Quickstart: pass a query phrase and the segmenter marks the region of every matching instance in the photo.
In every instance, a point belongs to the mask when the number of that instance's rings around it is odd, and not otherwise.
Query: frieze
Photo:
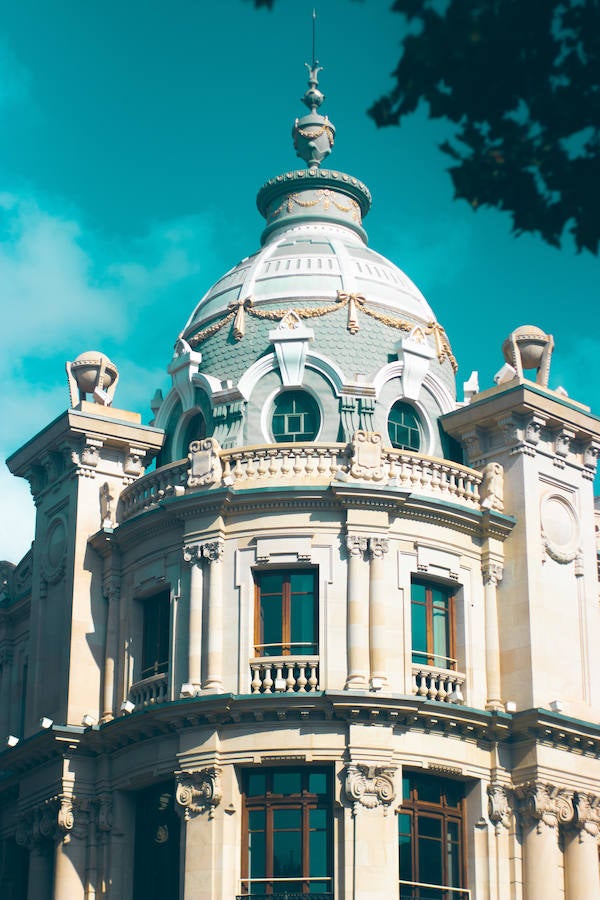
[[[345,778],[345,793],[347,798],[353,805],[354,815],[358,812],[361,806],[367,809],[375,809],[381,806],[385,815],[396,796],[394,778],[396,770],[391,767],[381,767],[356,764],[350,764],[346,767]]]
[[[176,792],[176,802],[183,813],[185,820],[188,821],[194,816],[207,810],[209,819],[214,818],[215,810],[222,800],[221,768],[217,766],[212,766],[198,770],[176,772],[177,785]]]

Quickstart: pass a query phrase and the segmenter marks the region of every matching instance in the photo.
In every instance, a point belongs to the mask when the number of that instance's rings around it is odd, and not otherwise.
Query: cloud
[[[0,192],[0,307],[2,314],[0,333],[0,374],[3,386],[3,427],[0,437],[0,456],[6,457],[68,407],[68,392],[63,362],[90,348],[104,351],[117,363],[121,374],[115,405],[140,410],[150,418],[149,401],[156,387],[165,384],[165,370],[176,335],[186,320],[196,291],[192,288],[203,269],[215,267],[215,258],[212,221],[199,215],[153,224],[143,235],[121,242],[85,227],[73,210],[63,210],[32,195]],[[0,472],[4,520],[11,523],[10,538],[5,534],[0,545],[0,558],[18,559],[28,548],[33,535],[31,502],[26,485],[18,485],[3,466]]]

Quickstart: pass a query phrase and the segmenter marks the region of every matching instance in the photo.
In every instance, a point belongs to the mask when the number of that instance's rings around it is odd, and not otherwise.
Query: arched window
[[[311,395],[303,391],[284,391],[275,398],[273,406],[272,425],[273,438],[277,442],[298,442],[314,440],[318,432],[320,424],[320,416],[318,404]]]
[[[388,419],[388,433],[392,448],[407,450],[419,451],[421,443],[421,434],[417,415],[413,407],[402,401],[397,401],[391,408]]]
[[[206,436],[206,422],[204,416],[200,411],[192,416],[187,425],[185,430],[182,449],[183,456],[188,453],[189,444],[193,441],[203,440]]]

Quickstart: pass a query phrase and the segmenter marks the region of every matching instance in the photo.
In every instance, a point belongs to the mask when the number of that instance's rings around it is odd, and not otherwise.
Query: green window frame
[[[257,657],[300,655],[313,656],[318,654],[318,593],[317,570],[305,568],[294,570],[274,570],[255,572],[255,653]]]
[[[402,782],[403,794],[402,805],[398,811],[398,832],[400,887],[400,900],[468,900],[470,895],[466,887],[465,830],[465,787],[463,783],[419,773],[404,772]]]
[[[274,441],[278,443],[314,441],[320,427],[321,417],[318,403],[312,395],[305,391],[283,391],[274,399],[271,426]]]
[[[421,431],[417,414],[411,405],[402,401],[396,401],[391,408],[388,417],[388,433],[391,445],[395,449],[407,450],[418,452],[421,446]]]
[[[251,769],[243,771],[242,844],[242,874],[240,898],[253,898],[257,900],[272,896],[286,896],[290,899],[308,896],[322,900],[332,900],[333,841],[332,802],[332,775],[330,767],[308,767],[296,768],[282,767]]]
[[[452,670],[456,670],[455,647],[455,596],[453,590],[443,585],[414,579],[411,584],[411,616],[412,660],[414,664],[434,666]]]

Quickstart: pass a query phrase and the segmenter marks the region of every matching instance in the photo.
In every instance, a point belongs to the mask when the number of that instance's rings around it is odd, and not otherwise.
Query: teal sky
[[[4,459],[69,405],[64,363],[89,348],[105,351],[120,369],[116,406],[140,410],[145,422],[150,418],[149,401],[157,387],[167,388],[166,370],[174,342],[195,304],[217,277],[257,248],[262,225],[254,203],[257,190],[267,178],[299,166],[289,136],[307,83],[304,63],[311,55],[311,13],[315,0],[277,0],[273,11],[255,10],[249,0],[104,0],[21,0],[3,4],[0,37],[0,374],[3,383],[0,455]],[[512,237],[508,216],[453,201],[447,158],[436,149],[449,130],[420,111],[400,127],[378,131],[364,111],[389,85],[403,31],[403,18],[389,11],[389,0],[320,0],[317,43],[326,112],[337,128],[336,145],[328,163],[367,182],[375,203],[365,223],[371,246],[398,264],[420,287],[447,331],[459,364],[458,389],[476,368],[484,389],[502,363],[501,342],[518,324],[536,324],[556,337],[550,384],[598,410],[600,339],[598,335],[599,259],[575,252],[571,241],[560,252],[532,236]],[[0,475],[3,509],[0,557],[17,561],[33,538],[33,506],[27,485],[12,478],[2,463]]]

